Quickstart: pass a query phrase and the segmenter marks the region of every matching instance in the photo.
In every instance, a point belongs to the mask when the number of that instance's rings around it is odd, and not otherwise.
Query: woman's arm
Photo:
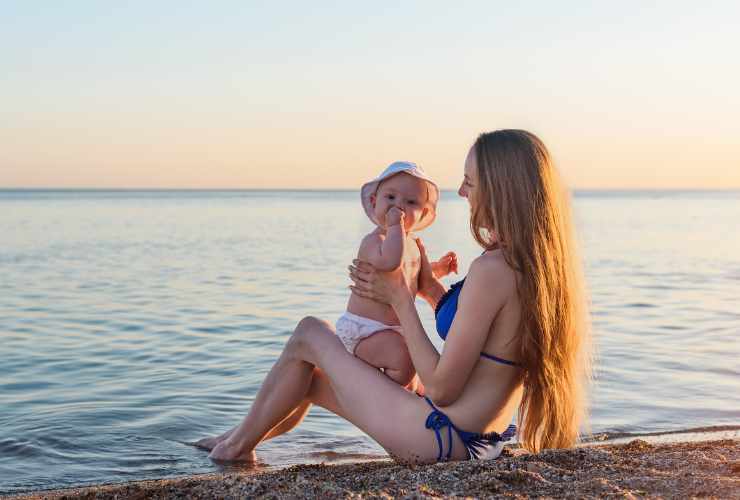
[[[479,357],[495,317],[515,288],[514,275],[502,258],[480,257],[473,262],[458,302],[458,310],[447,337],[443,353],[438,353],[426,334],[414,305],[413,299],[403,281],[402,273],[379,273],[364,271],[356,280],[353,274],[355,292],[368,298],[391,304],[399,318],[412,361],[429,397],[442,406],[450,405],[459,397]]]
[[[458,301],[458,309],[449,332],[441,355],[437,354],[426,334],[412,302],[402,297],[393,304],[402,326],[403,333],[413,362],[429,396],[441,406],[452,404],[462,393],[465,385],[479,359],[496,315],[504,305],[512,289],[513,281],[505,284],[505,277],[513,274],[503,260],[489,257],[476,259],[472,264]]]

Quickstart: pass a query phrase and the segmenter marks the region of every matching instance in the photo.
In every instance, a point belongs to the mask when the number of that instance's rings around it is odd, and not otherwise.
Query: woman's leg
[[[288,432],[297,426],[304,419],[314,402],[340,416],[341,411],[331,388],[326,377],[319,368],[314,368],[312,376],[312,381],[307,396],[296,409],[292,412],[282,421],[272,428],[262,441],[268,440]],[[205,438],[191,444],[197,447],[211,451],[217,444],[226,439],[238,429],[238,425],[218,436]]]
[[[373,438],[390,453],[400,459],[415,462],[428,462],[436,459],[438,452],[435,434],[424,426],[429,409],[425,401],[396,384],[376,369],[349,354],[335,335],[330,325],[314,318],[305,318],[298,326],[280,358],[268,375],[247,417],[228,438],[216,446],[210,456],[218,460],[252,460],[254,447],[274,428],[307,399],[347,419]],[[466,458],[467,454],[458,437],[454,436],[453,458]],[[321,367],[321,371],[314,371],[314,366]],[[448,441],[444,435],[445,449]]]
[[[253,453],[254,447],[266,437],[272,429],[281,423],[303,404],[311,384],[314,365],[293,356],[291,347],[297,335],[305,329],[313,327],[317,320],[313,318],[304,318],[297,326],[291,338],[277,361],[271,369],[263,383],[247,415],[226,439],[216,445],[209,456],[216,460],[240,460],[253,461],[255,457]]]
[[[300,406],[299,406],[265,436],[262,441],[268,440],[283,434],[293,429],[303,420],[310,409],[311,405],[311,401],[305,400]],[[210,451],[219,443],[229,437],[238,427],[238,425],[218,436],[205,438],[192,443],[193,446]]]

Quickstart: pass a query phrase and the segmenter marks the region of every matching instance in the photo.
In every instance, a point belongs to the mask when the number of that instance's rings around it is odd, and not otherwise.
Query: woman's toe
[[[207,437],[209,438],[204,438],[197,441],[193,443],[193,446],[210,451],[217,445],[219,441],[217,437]]]

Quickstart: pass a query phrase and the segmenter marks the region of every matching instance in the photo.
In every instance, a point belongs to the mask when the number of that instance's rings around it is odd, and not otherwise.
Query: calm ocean
[[[310,313],[333,321],[343,312],[348,294],[346,270],[360,239],[370,228],[355,192],[161,191],[14,191],[0,191],[0,493],[218,471],[204,452],[181,443],[226,430],[242,417],[297,320]],[[591,407],[591,432],[618,436],[691,430],[740,432],[740,192],[579,192],[573,202],[591,296],[597,360]],[[358,430],[321,409],[314,409],[300,428],[257,449],[259,457],[268,466],[383,456],[382,450]],[[432,256],[457,250],[463,272],[479,251],[468,232],[466,203],[450,191],[443,194],[437,222],[421,234]],[[433,332],[431,310],[419,304],[427,330]]]

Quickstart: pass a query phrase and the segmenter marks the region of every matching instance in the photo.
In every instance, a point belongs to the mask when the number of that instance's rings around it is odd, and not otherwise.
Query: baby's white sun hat
[[[361,199],[364,210],[368,216],[376,225],[380,225],[374,215],[373,205],[371,200],[372,196],[376,194],[379,184],[383,181],[395,175],[402,173],[408,174],[426,181],[428,185],[428,189],[427,211],[415,225],[414,230],[421,230],[429,226],[436,219],[436,209],[439,196],[439,189],[437,185],[424,171],[421,167],[411,162],[399,161],[391,164],[376,178],[371,181],[364,184],[361,189]]]

